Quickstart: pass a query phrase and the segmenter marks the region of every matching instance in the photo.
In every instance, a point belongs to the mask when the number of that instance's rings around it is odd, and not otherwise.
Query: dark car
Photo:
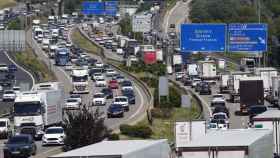
[[[185,87],[186,86],[190,86],[192,82],[192,79],[188,77],[184,77],[182,81]]]
[[[36,137],[36,128],[33,126],[24,126],[26,127],[22,127],[20,131],[20,134],[31,135],[35,140],[39,138]]]
[[[211,95],[212,93],[211,88],[209,84],[203,84],[201,87],[200,91],[199,92],[200,95]]]
[[[226,113],[229,118],[230,116],[230,114],[228,109],[224,106],[220,105],[221,106],[215,106],[215,107],[212,113],[213,114],[221,112]]]
[[[252,117],[253,117],[266,111],[267,111],[267,107],[264,105],[251,105],[253,106],[249,106],[248,111],[249,116]]]
[[[97,60],[93,58],[89,58],[87,61],[90,66],[94,66],[97,61]]]
[[[106,99],[112,99],[113,97],[113,93],[112,89],[108,88],[104,88],[100,91],[106,96]]]
[[[22,157],[26,158],[32,156],[30,155],[35,155],[36,153],[37,148],[35,143],[31,135],[21,134],[19,135],[13,136],[5,143],[4,152],[4,157]]]
[[[135,104],[135,95],[133,90],[129,89],[126,89],[122,90],[122,95],[127,97],[128,99],[129,104]]]
[[[123,117],[124,115],[124,110],[122,105],[118,104],[113,104],[111,105],[110,105],[107,111],[107,116],[108,118],[115,117]]]
[[[9,72],[13,72],[17,71],[17,69],[16,65],[12,64],[8,66],[8,70]]]

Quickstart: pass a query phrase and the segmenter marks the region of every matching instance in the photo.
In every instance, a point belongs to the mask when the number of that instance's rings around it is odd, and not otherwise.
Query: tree
[[[103,140],[108,136],[110,132],[104,123],[104,118],[102,117],[103,113],[100,113],[98,108],[95,112],[92,112],[84,105],[80,111],[76,112],[67,112],[67,117],[64,121],[64,127],[66,136],[65,143],[65,150],[70,150],[78,148],[92,144],[99,142]]]

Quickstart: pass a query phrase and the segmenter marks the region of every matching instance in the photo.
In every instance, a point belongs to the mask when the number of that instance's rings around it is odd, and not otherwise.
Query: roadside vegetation
[[[265,1],[260,0],[260,10],[257,3],[259,1],[245,0],[227,0],[226,4],[223,0],[193,0],[191,4],[190,18],[192,22],[197,23],[203,23],[207,22],[214,23],[258,23],[258,8],[261,14],[260,22],[268,24],[269,31],[268,42],[269,53],[268,60],[268,66],[273,66],[280,67],[280,46],[279,42],[280,36],[280,0],[263,0]]]
[[[28,47],[27,49],[26,47],[26,51],[22,52],[18,52],[12,55],[16,62],[18,63],[29,70],[33,75],[38,82],[55,81],[56,79],[55,75],[53,73],[48,66],[44,64],[45,63],[37,59],[36,55],[33,53],[32,49]]]
[[[73,43],[77,44],[79,47],[84,49],[90,53],[97,54],[97,55],[101,55],[102,49],[100,48],[96,45],[95,45],[90,41],[83,36],[78,29],[75,29],[73,32],[72,37]]]
[[[7,29],[10,30],[20,30],[24,29],[22,24],[20,18],[16,17],[18,18],[16,18],[8,23]]]
[[[12,7],[16,5],[16,1],[14,0],[0,0],[0,9],[3,9],[8,7]]]

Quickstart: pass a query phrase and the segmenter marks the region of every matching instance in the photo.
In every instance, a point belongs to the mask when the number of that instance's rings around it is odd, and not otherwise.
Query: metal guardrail
[[[170,82],[176,86],[185,93],[187,94],[191,94],[191,95],[198,103],[200,110],[200,112],[197,118],[195,119],[201,119],[203,115],[204,110],[203,105],[203,103],[200,99],[192,90],[188,89],[187,89],[183,87],[173,80],[169,79]]]
[[[149,89],[146,83],[145,83],[141,80],[136,77],[136,76],[125,70],[124,70],[115,64],[114,63],[122,64],[121,63],[123,62],[110,58],[108,58],[104,52],[105,52],[105,49],[102,47],[98,45],[98,44],[91,40],[86,36],[84,34],[80,29],[79,27],[78,29],[80,33],[83,37],[88,39],[91,43],[95,45],[102,50],[100,51],[102,52],[97,52],[102,58],[104,62],[112,66],[123,73],[127,75],[127,77],[128,77],[136,82],[139,86],[144,91],[147,96],[149,101],[148,100],[148,105],[146,105],[146,109],[144,110],[148,110],[153,107],[154,98],[152,93]],[[138,120],[136,121],[129,124],[133,124],[137,122]]]

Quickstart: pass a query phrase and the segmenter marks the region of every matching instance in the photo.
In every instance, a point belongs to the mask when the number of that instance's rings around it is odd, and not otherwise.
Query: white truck
[[[278,73],[277,72],[276,68],[270,67],[265,67],[263,68],[255,68],[254,70],[254,74],[261,77],[261,79],[263,79],[264,89],[265,95],[266,93],[265,97],[268,94],[272,87],[272,77],[276,77]]]
[[[272,77],[272,86],[270,102],[275,105],[278,105],[279,106],[278,102],[279,98],[279,92],[280,88],[279,90],[280,86],[279,88],[280,84],[279,85],[280,81],[280,76],[274,76],[276,77]]]
[[[220,84],[219,89],[220,87],[220,93],[223,93],[228,92],[229,88],[228,83],[230,76],[231,75],[226,74],[222,74],[220,80]]]
[[[159,61],[163,61],[163,53],[162,49],[157,49],[156,52],[156,60]]]
[[[72,93],[78,93],[76,94],[83,93],[89,93],[89,89],[88,78],[89,76],[88,71],[87,69],[79,68],[80,69],[76,69],[72,70],[71,76],[72,78]]]
[[[215,61],[211,60],[207,60],[209,61],[200,61],[198,62],[199,70],[199,76],[204,79],[213,79],[217,78],[217,72],[216,65]]]
[[[268,110],[263,113],[256,116],[251,119],[253,128],[262,129],[268,129],[273,130],[273,149],[274,153],[280,154],[280,111],[278,110]]]
[[[251,58],[241,58],[240,62],[241,66],[241,71],[253,71],[256,65],[255,59]]]
[[[50,43],[50,40],[47,38],[43,38],[42,44],[42,48],[44,51],[48,51]]]
[[[226,61],[223,59],[218,59],[217,62],[217,67],[220,69],[225,69],[226,65]]]
[[[33,135],[35,139],[41,139],[43,134],[44,129],[49,126],[59,124],[62,122],[62,107],[64,103],[64,96],[63,89],[62,85],[58,82],[48,82],[36,84],[32,90],[30,91],[20,93],[16,98],[13,107],[14,127],[15,133],[19,133],[23,131],[29,131]]]
[[[174,54],[173,57],[173,65],[179,65],[183,63],[183,62],[181,54]]]
[[[198,72],[198,65],[196,64],[188,64],[187,67],[187,75],[190,76],[195,77],[199,75]]]

